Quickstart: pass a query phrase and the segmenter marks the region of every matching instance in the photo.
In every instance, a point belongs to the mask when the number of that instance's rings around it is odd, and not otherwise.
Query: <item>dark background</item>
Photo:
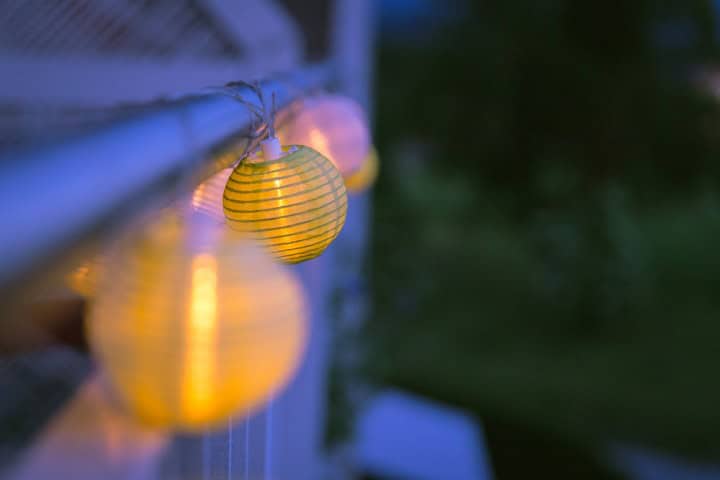
[[[720,390],[715,374],[720,355],[720,296],[716,293],[720,276],[718,172],[718,103],[710,93],[718,57],[717,13],[709,1],[593,0],[484,1],[480,2],[383,2],[376,91],[375,135],[384,168],[375,193],[371,279],[375,310],[365,334],[368,351],[363,369],[370,384],[397,386],[468,410],[484,421],[497,478],[614,478],[608,457],[612,445],[636,445],[699,462],[720,461]]]

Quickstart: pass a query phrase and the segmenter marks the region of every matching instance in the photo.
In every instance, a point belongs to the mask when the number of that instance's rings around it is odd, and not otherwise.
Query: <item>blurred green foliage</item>
[[[421,47],[394,43],[381,46],[376,136],[385,166],[376,193],[372,271],[374,310],[368,329],[368,377],[473,410],[481,417],[499,418],[588,446],[617,442],[634,442],[701,458],[719,459],[720,387],[715,380],[715,367],[720,361],[720,294],[720,251],[714,242],[720,232],[718,105],[695,82],[698,72],[716,61],[714,18],[709,1],[541,0],[534,2],[485,1],[470,10],[463,23],[438,33]],[[423,154],[408,154],[407,143]]]

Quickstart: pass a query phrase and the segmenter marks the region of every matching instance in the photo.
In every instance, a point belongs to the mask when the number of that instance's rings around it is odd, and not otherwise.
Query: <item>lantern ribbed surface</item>
[[[297,263],[314,258],[321,254],[340,232],[345,222],[347,207],[347,194],[341,174],[329,160],[313,149],[301,146],[283,147],[288,154],[276,160],[265,162],[261,151],[255,157],[246,159],[237,166],[230,177],[225,190],[223,203],[228,225],[233,229],[244,232],[264,245],[279,259],[287,263]]]
[[[87,330],[91,347],[121,402],[144,423],[177,430],[196,431],[219,425],[260,405],[287,382],[298,365],[307,338],[304,302],[299,284],[285,268],[273,261],[262,249],[228,236],[224,228],[215,235],[198,239],[182,233],[182,227],[165,225],[159,230],[143,236],[114,256],[102,281],[95,301],[90,308]]]
[[[287,123],[278,129],[278,137],[283,144],[307,145],[321,153],[333,162],[345,178],[360,169],[370,150],[371,145],[369,127],[365,112],[359,104],[350,98],[337,95],[321,95],[304,100],[295,112],[290,113]]]
[[[373,147],[364,162],[360,169],[345,179],[345,183],[347,191],[353,193],[360,193],[370,188],[374,183],[377,178],[379,170],[379,159],[376,149]]]

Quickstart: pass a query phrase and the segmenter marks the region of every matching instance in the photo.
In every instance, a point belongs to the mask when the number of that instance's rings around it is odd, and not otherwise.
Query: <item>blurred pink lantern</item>
[[[359,170],[370,151],[370,136],[367,118],[363,108],[350,98],[336,95],[323,95],[306,99],[289,118],[287,123],[278,130],[278,137],[283,145],[302,145],[310,147],[324,155],[334,163],[345,178]]]

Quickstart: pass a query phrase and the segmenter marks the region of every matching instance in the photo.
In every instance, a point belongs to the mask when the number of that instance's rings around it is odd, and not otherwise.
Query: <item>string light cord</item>
[[[272,92],[270,105],[269,105],[263,92],[257,83],[250,83],[242,81],[237,81],[226,84],[226,87],[231,87],[242,86],[248,88],[254,92],[262,106],[262,110],[251,104],[236,93],[233,97],[261,117],[265,127],[266,138],[261,143],[264,161],[270,161],[275,160],[285,155],[281,145],[276,135],[275,129],[276,107],[276,93]]]
[[[258,140],[267,136],[267,126],[264,120],[265,116],[262,108],[252,102],[247,100],[232,87],[243,86],[249,87],[257,95],[258,88],[246,82],[237,81],[231,82],[221,87],[207,87],[196,93],[196,95],[213,94],[218,94],[226,96],[246,107],[250,114],[250,122],[249,131],[244,136],[249,140],[233,162],[228,166],[232,167],[247,156],[250,152],[254,150],[258,144]]]

